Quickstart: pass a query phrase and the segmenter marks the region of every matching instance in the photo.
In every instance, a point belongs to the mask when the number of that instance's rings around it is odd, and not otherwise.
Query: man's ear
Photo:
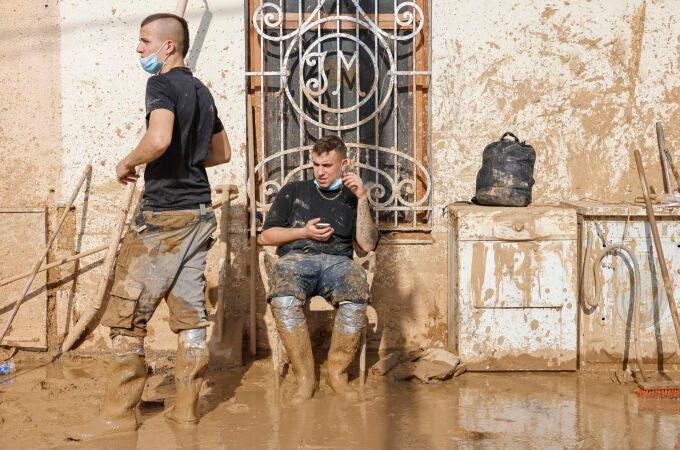
[[[168,49],[168,56],[173,54],[177,52],[177,48],[175,43],[173,40],[169,40],[167,41]]]
[[[341,173],[344,173],[347,169],[349,165],[349,160],[346,158],[342,161],[341,166]]]

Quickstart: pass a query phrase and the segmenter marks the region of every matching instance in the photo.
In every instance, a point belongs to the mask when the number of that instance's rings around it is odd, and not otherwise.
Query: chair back
[[[259,260],[259,268],[260,274],[265,290],[268,295],[270,288],[270,283],[271,275],[273,274],[274,268],[278,260],[278,255],[267,250],[264,249],[260,251],[258,256]]]

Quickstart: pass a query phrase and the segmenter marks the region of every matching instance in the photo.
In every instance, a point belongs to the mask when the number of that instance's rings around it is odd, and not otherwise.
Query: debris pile
[[[388,376],[394,380],[400,380],[417,379],[425,383],[434,383],[461,375],[466,369],[460,358],[441,348],[421,349],[415,351],[390,353],[372,366],[370,370],[373,375]]]

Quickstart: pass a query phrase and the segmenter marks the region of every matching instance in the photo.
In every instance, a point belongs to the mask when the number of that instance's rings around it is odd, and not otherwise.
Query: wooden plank
[[[429,156],[429,138],[430,134],[429,123],[429,76],[416,76],[416,108],[415,112],[416,130],[414,153],[415,158],[428,169],[430,165]],[[430,71],[430,13],[429,0],[420,0],[416,3],[422,8],[425,20],[423,28],[416,39],[416,49],[414,54],[415,66],[415,71]],[[417,177],[416,192],[416,198],[420,198],[426,192],[427,184],[423,174],[419,173]],[[425,223],[430,212],[422,211],[417,213],[418,220]]]
[[[253,11],[258,7],[260,3],[259,0],[249,0],[249,10],[246,16],[248,19],[248,31],[249,29],[248,42],[249,47],[246,51],[248,52],[248,63],[247,71],[257,72],[262,70],[261,63],[261,39],[253,25],[252,18]],[[249,76],[247,78],[248,88],[251,92],[260,89],[261,82],[261,78],[257,76]]]

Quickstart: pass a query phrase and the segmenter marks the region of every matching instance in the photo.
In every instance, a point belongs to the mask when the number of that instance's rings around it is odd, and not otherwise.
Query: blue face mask
[[[318,181],[314,178],[314,182],[316,186],[323,190],[335,190],[341,187],[342,183],[342,179],[338,177],[332,184],[325,188],[320,187]]]
[[[164,45],[164,43],[158,50],[158,51],[146,57],[141,58],[140,61],[141,67],[147,72],[152,74],[156,74],[160,72],[160,70],[165,66],[165,62],[158,61],[157,56],[158,52],[160,52]]]

